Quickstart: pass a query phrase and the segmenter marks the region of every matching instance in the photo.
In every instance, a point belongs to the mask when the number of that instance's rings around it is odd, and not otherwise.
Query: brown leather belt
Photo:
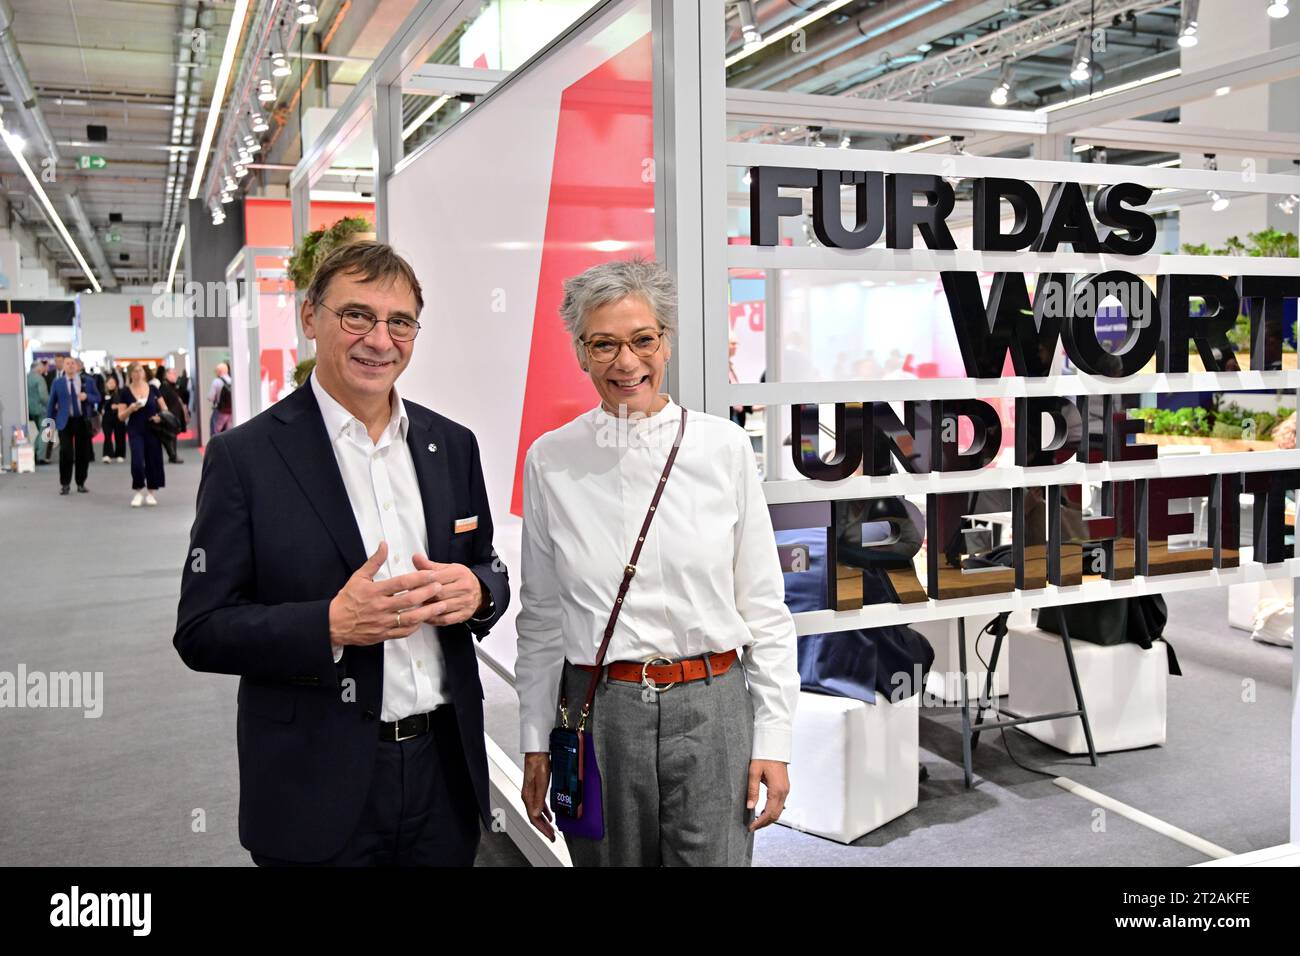
[[[721,676],[738,660],[737,652],[734,650],[673,662],[661,657],[648,662],[618,661],[607,665],[609,679],[641,684],[653,685],[660,690],[668,689],[657,685],[668,685]],[[600,668],[590,665],[574,665],[589,673],[598,673]]]

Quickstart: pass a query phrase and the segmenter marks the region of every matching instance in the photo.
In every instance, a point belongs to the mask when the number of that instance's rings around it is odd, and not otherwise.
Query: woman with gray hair
[[[580,364],[601,399],[597,407],[535,441],[525,459],[521,602],[516,669],[525,769],[522,796],[533,825],[554,841],[553,820],[564,808],[546,805],[552,771],[549,741],[553,727],[579,725],[590,735],[600,783],[600,814],[604,827],[566,828],[569,852],[576,865],[749,865],[754,832],[779,818],[787,795],[792,716],[799,687],[794,623],[787,608],[774,536],[748,436],[729,420],[678,407],[661,389],[676,326],[676,284],[658,263],[641,260],[604,262],[567,281],[561,312]],[[766,804],[756,813],[760,782],[767,787]]]

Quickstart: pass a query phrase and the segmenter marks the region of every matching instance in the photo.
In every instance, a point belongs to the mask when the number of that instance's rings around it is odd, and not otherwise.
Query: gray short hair
[[[635,296],[644,301],[662,328],[671,336],[677,332],[677,292],[674,277],[660,264],[654,260],[637,257],[629,260],[615,260],[602,263],[566,280],[564,284],[565,293],[560,311],[563,322],[576,347],[585,332],[586,317],[594,310],[617,302],[628,296]]]

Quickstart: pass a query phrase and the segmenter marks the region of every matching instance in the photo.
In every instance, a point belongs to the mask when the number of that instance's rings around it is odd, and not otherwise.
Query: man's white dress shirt
[[[404,405],[394,386],[391,417],[377,443],[371,440],[364,424],[344,408],[322,387],[313,371],[310,380],[367,555],[373,554],[382,540],[389,544],[386,565],[374,576],[379,581],[414,571],[413,554],[428,556],[427,532],[421,493],[406,437],[409,424]],[[413,714],[430,711],[448,700],[443,688],[444,667],[441,646],[434,626],[426,622],[408,637],[384,641],[384,660],[381,721],[394,721]],[[335,650],[335,661],[340,660],[345,648]]]
[[[792,719],[799,689],[795,626],[784,601],[784,584],[770,518],[747,434],[725,419],[690,410],[683,442],[639,559],[605,661],[675,659],[740,649],[754,707],[753,758],[789,761]],[[680,423],[681,407],[671,401],[657,414],[630,422],[597,408],[540,437],[529,450],[525,462],[521,608],[517,618],[516,686],[521,706],[521,751],[545,753],[554,722],[563,662],[593,664],[621,579]]]

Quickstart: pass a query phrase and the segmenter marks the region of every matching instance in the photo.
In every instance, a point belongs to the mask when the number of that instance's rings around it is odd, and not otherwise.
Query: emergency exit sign
[[[107,161],[104,156],[94,155],[81,155],[78,160],[78,168],[83,169],[102,169],[106,167]]]

